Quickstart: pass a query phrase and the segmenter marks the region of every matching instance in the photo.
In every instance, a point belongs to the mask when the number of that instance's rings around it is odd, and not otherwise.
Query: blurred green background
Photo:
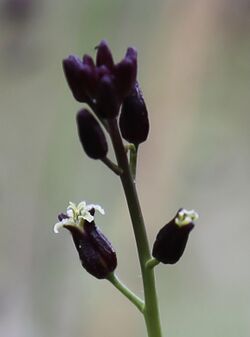
[[[0,25],[0,101],[1,108],[0,151],[0,337],[69,337],[123,336],[146,337],[143,319],[132,306],[107,282],[94,279],[82,269],[68,233],[64,230],[57,236],[52,232],[57,214],[65,209],[69,200],[77,202],[83,200],[103,205],[107,216],[97,218],[97,222],[116,247],[119,262],[118,271],[120,276],[133,290],[142,296],[142,288],[131,224],[119,180],[99,162],[90,160],[82,151],[76,132],[75,113],[81,105],[74,101],[63,76],[61,60],[69,54],[94,53],[94,48],[103,37],[108,40],[117,61],[121,59],[128,46],[136,46],[139,57],[139,77],[150,115],[151,128],[149,140],[140,148],[137,184],[151,244],[159,228],[172,218],[179,207],[194,208],[199,212],[200,218],[191,236],[184,256],[176,266],[158,266],[156,273],[164,337],[245,337],[250,335],[250,249],[249,202],[250,156],[250,113],[250,0],[244,0],[144,0],[132,1],[112,0],[62,1],[1,0]]]

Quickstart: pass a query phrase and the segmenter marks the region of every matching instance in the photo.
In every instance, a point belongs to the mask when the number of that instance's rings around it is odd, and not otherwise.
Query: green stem
[[[153,268],[161,262],[157,260],[158,259],[152,258],[151,259],[147,261],[146,266],[148,269],[152,269]]]
[[[143,313],[144,307],[144,301],[143,301],[136,295],[125,285],[121,282],[115,273],[110,273],[107,278],[116,288],[136,306],[139,310],[139,311]]]
[[[143,218],[134,181],[130,169],[127,157],[117,124],[117,119],[109,120],[109,130],[119,167],[123,168],[123,174],[120,176],[127,202],[133,227],[139,258],[142,275],[144,289],[145,307],[143,312],[147,328],[148,337],[162,337],[158,305],[155,283],[154,269],[148,269],[146,266],[147,261],[151,259],[150,250]]]
[[[136,176],[137,160],[138,145],[130,144],[129,151],[130,149],[130,159],[129,157],[130,163],[131,173],[134,180],[135,180]]]
[[[112,170],[115,174],[120,175],[122,174],[122,169],[119,167],[114,163],[107,157],[102,158],[101,160],[108,168]]]

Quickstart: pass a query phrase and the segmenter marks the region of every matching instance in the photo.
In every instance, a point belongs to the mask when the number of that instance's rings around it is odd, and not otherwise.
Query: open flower
[[[71,234],[82,265],[89,273],[99,279],[103,279],[113,272],[117,265],[116,253],[109,241],[97,226],[94,221],[94,214],[96,209],[99,213],[104,214],[104,210],[99,205],[91,204],[87,205],[84,200],[77,205],[71,202],[70,202],[65,215],[64,212],[58,215],[59,222],[54,225],[54,230],[57,234],[59,228],[63,227],[70,231]]]
[[[160,262],[167,264],[173,264],[177,262],[181,257],[185,249],[187,242],[189,234],[194,227],[194,221],[198,219],[198,214],[193,210],[189,211],[185,209],[180,209],[177,213],[175,217],[161,229],[157,235],[156,239],[154,243],[152,255]]]
[[[54,233],[58,233],[60,228],[70,226],[75,227],[81,230],[83,230],[84,222],[86,220],[91,223],[94,219],[94,215],[92,215],[95,210],[99,211],[103,216],[105,214],[104,210],[101,206],[93,204],[88,204],[88,206],[84,200],[77,205],[75,203],[69,202],[69,206],[67,208],[66,214],[63,213],[59,214],[58,218],[59,222],[57,222],[54,226]]]

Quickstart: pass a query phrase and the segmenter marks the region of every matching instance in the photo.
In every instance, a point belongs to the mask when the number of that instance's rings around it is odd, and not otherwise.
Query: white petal
[[[193,221],[197,220],[199,217],[199,215],[196,211],[192,210],[192,215],[191,216]]]
[[[73,220],[69,218],[64,218],[66,219],[62,219],[61,224],[62,222],[62,226],[67,225],[74,225],[75,224]]]
[[[81,217],[89,222],[91,222],[95,219],[94,218],[90,213],[86,211],[84,214],[83,213]]]
[[[86,209],[89,210],[94,209],[98,211],[103,215],[105,214],[105,212],[103,208],[99,205],[94,204],[90,204],[86,206]]]
[[[73,218],[73,214],[74,214],[72,209],[70,208],[68,208],[66,212],[66,213],[69,218]]]
[[[69,225],[74,226],[75,224],[73,220],[72,219],[64,218],[66,219],[61,219],[63,220],[59,222],[54,225],[54,231],[55,233],[59,233],[59,229],[65,226],[65,225]]]
[[[59,222],[55,224],[54,227],[54,233],[57,233],[55,234],[59,233],[59,230],[62,226],[63,228],[63,223],[61,222]]]

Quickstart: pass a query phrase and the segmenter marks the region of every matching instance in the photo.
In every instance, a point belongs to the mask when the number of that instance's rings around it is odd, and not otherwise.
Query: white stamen
[[[54,225],[54,233],[58,233],[60,228],[64,227],[66,225],[70,225],[82,229],[84,221],[85,220],[89,222],[91,222],[94,220],[94,216],[89,212],[93,209],[96,210],[102,214],[103,215],[105,214],[104,210],[101,206],[94,204],[89,204],[88,206],[84,200],[77,205],[73,202],[69,202],[69,207],[68,205],[66,213],[68,217],[69,218],[65,218],[58,222]]]

